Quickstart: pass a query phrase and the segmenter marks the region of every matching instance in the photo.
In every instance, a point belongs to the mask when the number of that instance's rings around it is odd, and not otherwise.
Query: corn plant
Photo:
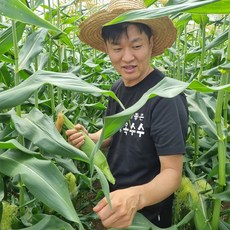
[[[230,211],[228,205],[230,201],[229,123],[230,59],[229,0],[214,1],[185,1],[180,4],[171,0],[161,7],[157,1],[146,1],[147,9],[125,14],[109,23],[116,23],[128,20],[169,16],[173,19],[178,31],[177,43],[160,57],[153,59],[153,65],[162,69],[168,77],[144,94],[141,99],[131,107],[113,116],[103,118],[109,96],[120,102],[110,89],[113,82],[119,77],[113,69],[107,56],[82,44],[77,37],[79,23],[89,14],[104,7],[95,5],[90,9],[86,9],[84,3],[78,1],[30,0],[0,0],[0,174],[0,230],[13,229],[95,229],[99,222],[90,208],[104,195],[109,200],[109,189],[107,179],[102,167],[95,163],[94,159],[102,141],[119,130],[148,99],[155,96],[172,97],[184,91],[187,96],[190,116],[184,167],[184,175],[181,186],[177,191],[174,210],[174,225],[167,229],[228,229],[230,224]],[[60,111],[73,123],[83,123],[90,132],[103,128],[103,132],[99,141],[88,156],[84,151],[75,148],[66,142],[65,127],[58,131],[54,124]],[[130,229],[159,229],[144,218],[138,212]],[[219,14],[218,18],[214,18],[209,14]],[[152,4],[158,5],[154,10]],[[100,225],[98,229],[104,229]]]

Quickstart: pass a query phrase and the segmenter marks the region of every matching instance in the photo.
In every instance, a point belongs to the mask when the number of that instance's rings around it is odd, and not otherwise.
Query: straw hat
[[[79,37],[81,41],[90,46],[105,53],[106,53],[104,41],[101,35],[102,28],[105,24],[118,16],[123,13],[132,10],[146,9],[146,6],[143,0],[112,0],[108,5],[107,9],[102,10],[92,15],[88,18],[82,23],[80,24],[80,28]],[[176,30],[171,20],[167,17],[160,17],[162,18],[150,19],[135,20],[132,22],[137,22],[142,23],[148,25],[151,29],[153,33],[153,45],[152,56],[156,56],[162,54],[166,48],[171,47],[176,38]]]

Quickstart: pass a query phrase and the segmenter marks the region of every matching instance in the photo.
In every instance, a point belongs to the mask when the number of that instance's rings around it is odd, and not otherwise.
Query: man
[[[185,153],[185,143],[188,117],[185,96],[182,94],[170,99],[157,97],[148,100],[146,104],[134,114],[130,121],[114,135],[102,144],[109,147],[108,156],[108,162],[116,181],[115,185],[110,185],[112,209],[108,205],[107,201],[104,197],[93,209],[98,215],[105,227],[110,228],[124,228],[130,226],[137,211],[141,212],[145,216],[153,223],[160,227],[169,227],[172,223],[172,212],[173,194],[180,185],[183,161],[183,153]],[[165,77],[158,69],[152,67],[150,63],[152,57],[160,54],[175,41],[176,31],[172,23],[167,17],[151,20],[138,20],[134,22],[127,22],[110,26],[102,26],[125,11],[145,8],[144,2],[140,0],[130,1],[112,0],[107,9],[92,15],[80,25],[80,32],[79,36],[82,41],[96,49],[108,54],[112,64],[117,71],[121,75],[121,79],[114,83],[112,89],[126,108],[133,106],[147,90],[151,88]],[[77,132],[80,128],[87,133],[84,127],[78,124],[75,129],[67,131],[68,141],[78,148],[84,143],[83,135]],[[110,98],[106,114],[107,116],[115,114],[123,110],[117,102]],[[96,133],[87,134],[96,143],[101,135],[101,130]]]

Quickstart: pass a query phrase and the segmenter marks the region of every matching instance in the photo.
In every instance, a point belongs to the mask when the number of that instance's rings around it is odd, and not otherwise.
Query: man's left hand
[[[131,225],[137,210],[139,210],[139,196],[134,186],[129,188],[115,191],[110,193],[110,197],[112,206],[112,209],[108,203],[106,198],[103,198],[93,209],[93,211],[97,213],[97,214],[101,220],[103,225],[107,228],[126,228]]]

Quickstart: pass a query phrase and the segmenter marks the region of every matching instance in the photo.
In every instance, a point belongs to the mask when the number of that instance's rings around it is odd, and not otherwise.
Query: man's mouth
[[[136,65],[125,65],[127,66],[123,66],[123,69],[127,72],[132,72],[136,67]]]

